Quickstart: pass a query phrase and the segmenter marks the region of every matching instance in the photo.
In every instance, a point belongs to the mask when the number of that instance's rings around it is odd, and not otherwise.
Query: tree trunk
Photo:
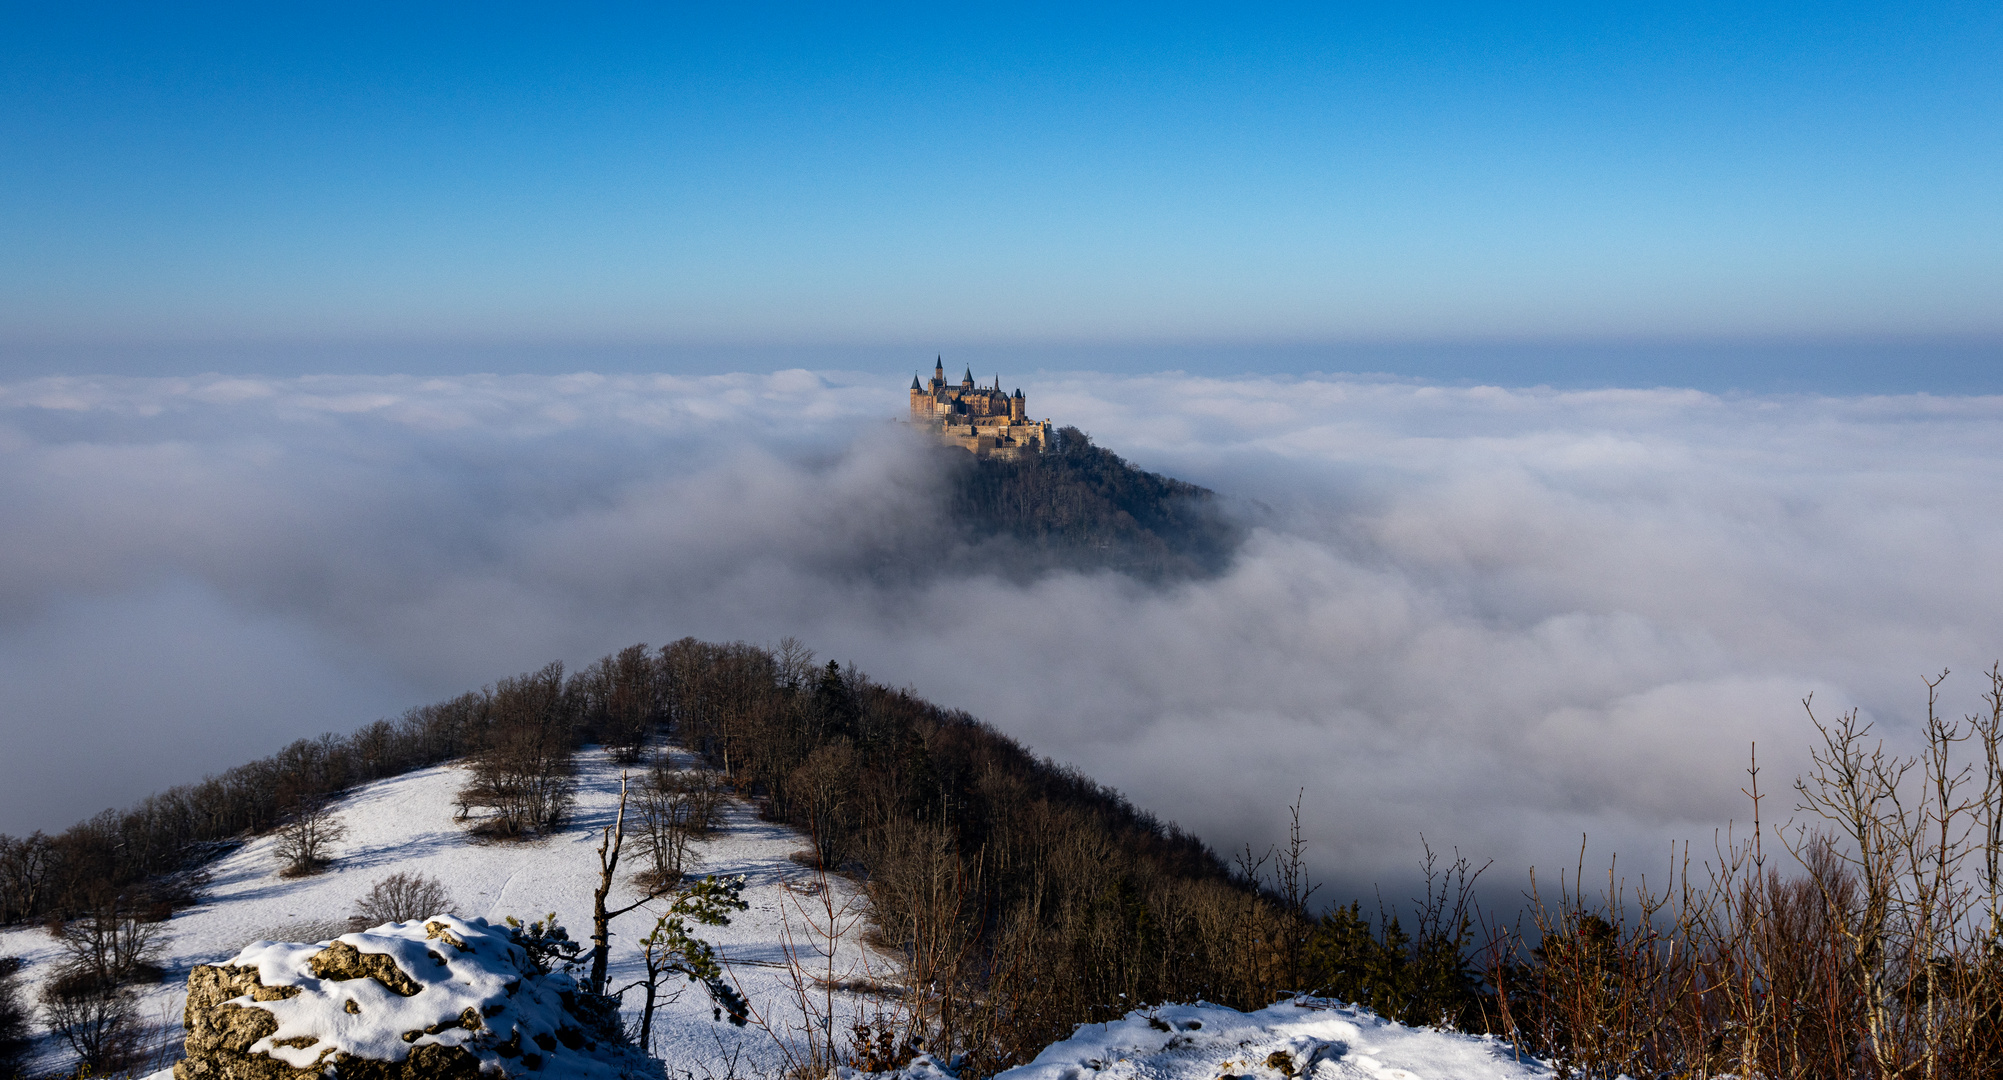
[[[598,853],[601,864],[601,879],[594,893],[593,926],[592,939],[594,948],[588,988],[594,993],[604,994],[607,987],[610,931],[608,925],[616,913],[608,911],[607,900],[612,887],[623,841],[623,822],[626,805],[627,778],[622,773],[620,801],[614,823],[606,828]]]

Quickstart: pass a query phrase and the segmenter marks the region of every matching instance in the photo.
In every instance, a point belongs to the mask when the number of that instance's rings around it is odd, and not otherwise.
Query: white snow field
[[[162,1069],[178,1057],[187,972],[198,963],[223,963],[257,941],[317,942],[336,937],[373,881],[399,871],[435,876],[449,888],[461,917],[537,919],[553,911],[575,939],[588,937],[599,831],[615,813],[620,770],[603,753],[589,749],[580,755],[576,812],[562,833],[527,844],[475,841],[454,818],[454,796],[468,778],[462,766],[440,766],[363,786],[336,803],[347,831],[329,871],[309,878],[282,879],[270,836],[254,840],[212,865],[213,880],[202,902],[166,923],[165,982],[145,989],[143,1014],[154,1027],[159,1053],[150,1068]],[[702,988],[690,987],[657,1015],[652,1051],[665,1061],[670,1080],[777,1077],[799,1063],[802,1025],[816,1023],[842,1037],[854,1017],[873,1015],[883,1003],[843,987],[896,980],[896,962],[863,944],[865,902],[851,881],[819,875],[788,858],[808,845],[801,833],[759,819],[751,805],[732,800],[722,830],[697,848],[696,874],[746,875],[748,908],[725,927],[704,928],[765,1025],[740,1029],[716,1020]],[[1107,1024],[1091,1024],[1004,1076],[1014,1080],[1211,1080],[1224,1076],[1326,1080],[1517,1080],[1550,1075],[1538,1064],[1518,1061],[1496,1040],[1405,1027],[1352,1007],[1306,1000],[1247,1013],[1212,1005],[1165,1005]],[[40,928],[0,931],[0,954],[25,958],[24,991],[32,998],[58,955],[52,939]],[[640,969],[637,942],[653,925],[643,908],[613,923],[612,987],[632,982]],[[45,1037],[31,1073],[46,1074],[65,1067],[66,1052]],[[629,877],[639,867],[629,852],[613,899],[622,905],[638,898]],[[907,1080],[940,1080],[945,1074],[927,1057],[903,1072]],[[625,996],[627,1019],[639,1018],[640,992]],[[806,969],[797,980],[788,960],[798,957]]]
[[[435,876],[446,885],[463,917],[538,919],[553,911],[575,939],[588,938],[600,832],[616,811],[620,769],[596,749],[580,752],[575,813],[562,833],[531,843],[481,843],[454,821],[454,797],[469,775],[457,764],[435,767],[362,786],[335,804],[348,831],[326,873],[298,879],[281,878],[271,836],[254,840],[210,866],[214,878],[200,905],[177,914],[166,924],[165,981],[144,991],[142,1014],[170,1046],[160,1065],[177,1058],[187,974],[195,964],[225,962],[255,940],[318,942],[341,934],[357,902],[377,879],[399,871]],[[745,875],[748,910],[734,914],[730,926],[697,928],[727,960],[729,969],[767,1027],[797,1043],[806,1017],[787,962],[789,950],[805,963],[807,978],[839,985],[895,978],[895,962],[861,944],[863,899],[850,881],[814,872],[788,858],[809,845],[801,833],[760,819],[748,804],[728,801],[724,828],[695,850],[694,874]],[[741,1076],[775,1075],[790,1065],[785,1049],[758,1026],[743,1029],[715,1020],[703,989],[690,987],[656,1016],[653,1051],[668,1064],[670,1076]],[[0,933],[0,954],[24,957],[24,994],[32,1001],[58,954],[53,940],[41,929],[18,928]],[[642,909],[613,921],[611,986],[619,989],[640,975],[638,942],[654,922]],[[871,999],[807,982],[814,1011],[834,1010],[837,1037],[850,1027],[847,1018],[874,1010]],[[612,901],[621,906],[639,897],[630,879],[640,862],[628,850]],[[66,1051],[45,1038],[31,1071],[42,1074],[65,1066]],[[831,957],[823,950],[830,909],[839,923]],[[625,995],[628,1019],[638,1020],[641,990]]]

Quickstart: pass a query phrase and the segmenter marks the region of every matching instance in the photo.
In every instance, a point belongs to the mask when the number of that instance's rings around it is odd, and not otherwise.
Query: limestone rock
[[[372,978],[396,994],[406,997],[415,996],[422,989],[417,983],[403,973],[387,955],[378,953],[364,954],[354,945],[344,941],[336,940],[308,959],[307,963],[314,975],[323,980],[338,981],[361,978]]]
[[[223,965],[201,965],[189,975],[187,1059],[173,1067],[175,1080],[465,1080],[531,1076],[617,1080],[659,1076],[659,1066],[628,1044],[568,975],[541,973],[506,928],[442,915],[425,923],[393,923],[316,944],[259,942]]]
[[[297,986],[265,987],[254,968],[201,965],[191,971],[185,1017],[187,1058],[173,1067],[176,1080],[306,1080],[317,1075],[317,1070],[299,1070],[267,1056],[250,1056],[250,1046],[278,1031],[278,1021],[269,1012],[237,1004],[237,999],[276,1000],[301,993]]]

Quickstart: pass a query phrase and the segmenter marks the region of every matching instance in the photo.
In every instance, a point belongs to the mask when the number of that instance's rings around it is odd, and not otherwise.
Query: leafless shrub
[[[358,901],[355,917],[365,927],[394,922],[405,922],[443,914],[457,914],[447,888],[437,878],[410,872],[398,872],[374,882],[368,893]]]
[[[790,1008],[756,1009],[745,997],[745,1016],[751,1025],[766,1031],[787,1061],[786,1076],[829,1076],[838,1068],[851,1067],[874,1047],[874,1038],[854,1031],[846,1041],[838,1031],[838,992],[853,982],[876,982],[866,953],[858,956],[841,948],[844,940],[864,926],[869,915],[863,898],[831,886],[825,869],[818,871],[813,888],[791,890],[782,909],[781,947]],[[896,1017],[876,1026],[892,1032],[893,1048],[898,1042],[897,1033],[913,1033],[908,1017]]]
[[[274,853],[281,863],[283,877],[299,877],[318,873],[328,865],[330,847],[346,836],[346,826],[341,823],[329,802],[323,799],[308,797],[299,800],[279,830]]]
[[[1997,1075],[2003,1071],[2003,873],[2003,666],[1991,668],[1986,714],[1951,722],[1937,712],[1940,677],[1927,680],[1928,710],[1917,755],[1890,754],[1855,710],[1826,721],[1805,705],[1819,738],[1810,773],[1796,782],[1797,810],[1811,819],[1774,832],[1793,865],[1775,865],[1767,854],[1757,765],[1749,769],[1754,828],[1745,840],[1722,839],[1714,862],[1694,873],[1686,856],[1667,889],[1628,888],[1609,873],[1609,890],[1591,903],[1562,883],[1555,906],[1534,905],[1535,934],[1500,933],[1490,954],[1495,1026],[1519,1048],[1554,1059],[1568,1075],[1750,1076],[1889,1080]],[[1973,743],[1976,761],[1962,763],[1963,746]]]
[[[1556,902],[1533,886],[1531,917],[1535,925],[1528,963],[1494,972],[1494,980],[1506,995],[1503,1013],[1509,1031],[1518,1044],[1536,1047],[1556,1061],[1562,1075],[1610,1080],[1625,1075],[1658,1075],[1657,1062],[1676,1061],[1688,1069],[1691,1053],[1687,1030],[1674,1022],[1697,983],[1698,970],[1685,935],[1660,932],[1670,898],[1616,878],[1610,867],[1607,888],[1598,898],[1589,897],[1575,879],[1561,875]],[[1701,1043],[1696,1049],[1697,1061],[1705,1057]]]

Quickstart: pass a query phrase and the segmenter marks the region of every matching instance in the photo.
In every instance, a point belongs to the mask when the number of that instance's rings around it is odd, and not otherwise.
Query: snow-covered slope
[[[1114,1023],[1085,1025],[1070,1039],[1047,1047],[1032,1063],[1003,1073],[995,1080],[1217,1080],[1221,1075],[1280,1080],[1290,1077],[1320,1080],[1523,1080],[1550,1075],[1541,1065],[1517,1061],[1507,1047],[1495,1040],[1405,1027],[1361,1010],[1326,1001],[1302,1000],[1248,1013],[1211,1005],[1175,1005],[1137,1011]]]
[[[445,765],[364,786],[337,804],[347,832],[329,872],[302,879],[282,879],[271,838],[254,840],[212,866],[213,882],[202,904],[177,915],[166,926],[167,981],[145,990],[144,1012],[164,1050],[155,1068],[176,1058],[187,975],[196,963],[222,963],[256,940],[317,942],[340,934],[357,901],[377,879],[399,871],[435,876],[447,885],[463,917],[536,919],[551,912],[579,939],[588,934],[598,835],[616,808],[619,770],[600,752],[581,754],[576,815],[563,833],[529,844],[479,843],[454,821],[454,795],[468,779],[462,768]],[[810,1023],[842,1042],[851,1018],[876,1012],[879,1002],[836,987],[895,980],[895,963],[863,945],[863,901],[851,882],[817,875],[788,857],[808,846],[804,836],[760,819],[749,805],[732,801],[718,836],[698,846],[697,874],[746,875],[748,908],[727,927],[704,928],[766,1026],[739,1029],[717,1021],[699,987],[658,1014],[653,1048],[674,1078],[775,1076],[800,1063],[800,1032]],[[1250,1014],[1210,1005],[1170,1005],[1086,1027],[1007,1076],[1012,1080],[1214,1080],[1221,1076],[1391,1080],[1522,1080],[1549,1075],[1492,1040],[1407,1028],[1331,1002],[1286,1003]],[[39,929],[0,931],[0,954],[25,957],[31,996],[57,957],[53,941]],[[637,911],[614,923],[612,986],[629,984],[639,971],[637,942],[653,921]],[[47,1039],[34,1072],[54,1072],[67,1060]],[[944,1075],[927,1059],[909,1074],[927,1080]],[[638,992],[626,998],[628,1018],[638,1019]],[[796,979],[789,961],[797,956],[807,967]],[[622,881],[623,901],[635,898],[629,883]],[[816,947],[832,941],[832,957]]]
[[[581,753],[576,813],[565,832],[528,844],[478,842],[454,821],[454,795],[468,780],[464,769],[448,764],[361,787],[336,804],[347,832],[329,872],[301,879],[282,879],[270,837],[254,840],[212,866],[213,882],[200,906],[178,913],[166,926],[166,982],[145,990],[142,1014],[164,1042],[179,1035],[187,972],[197,963],[222,963],[254,940],[317,941],[337,936],[374,880],[401,871],[432,875],[447,884],[461,915],[499,922],[509,914],[530,921],[553,911],[576,939],[588,936],[598,834],[616,810],[619,769],[596,750]],[[697,874],[746,875],[749,910],[735,915],[731,926],[700,929],[729,961],[729,969],[768,1026],[796,1038],[805,1019],[787,963],[789,950],[808,962],[808,975],[837,983],[894,977],[893,962],[861,945],[861,899],[848,881],[822,877],[788,858],[808,843],[791,829],[760,820],[748,804],[730,802],[723,831],[698,847]],[[657,1014],[654,1051],[668,1062],[671,1075],[722,1076],[733,1059],[739,1076],[776,1073],[788,1064],[785,1053],[763,1029],[739,1029],[714,1020],[708,999],[698,987]],[[24,989],[32,998],[57,955],[53,940],[39,929],[0,931],[0,953],[27,960]],[[615,922],[611,974],[615,990],[640,974],[637,940],[651,928],[652,919],[637,910]],[[870,1006],[857,996],[808,983],[814,1008],[851,1015]],[[832,960],[817,948],[832,910],[840,923]],[[52,1070],[65,1064],[62,1052],[47,1043],[36,1066]],[[637,1020],[639,991],[627,994],[628,1013]],[[637,897],[622,871],[623,902]],[[849,1024],[837,1018],[832,1029],[844,1033]]]

